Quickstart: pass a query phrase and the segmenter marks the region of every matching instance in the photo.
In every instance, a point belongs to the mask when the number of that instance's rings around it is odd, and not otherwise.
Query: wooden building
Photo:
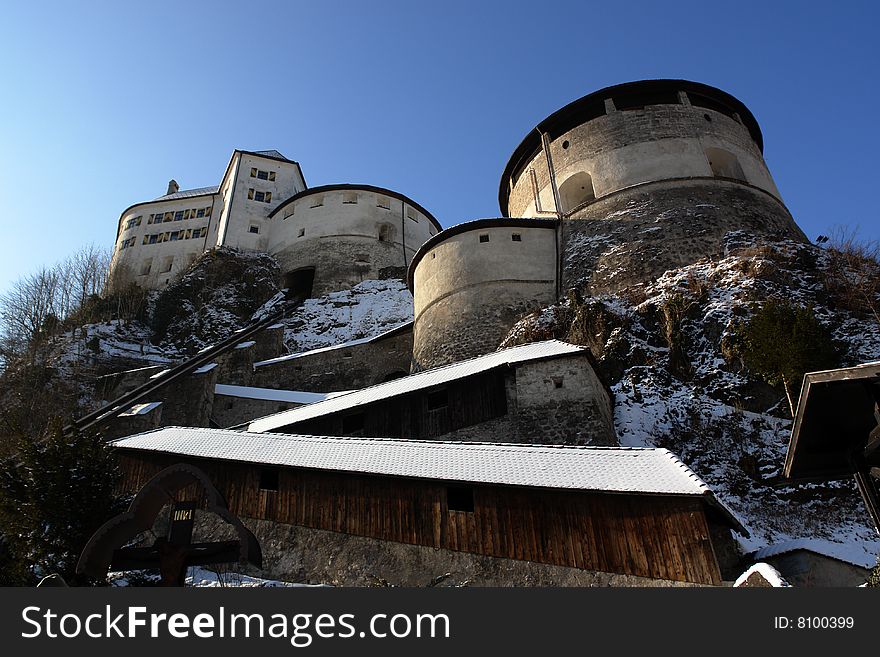
[[[588,349],[554,340],[518,346],[389,381],[323,401],[258,419],[249,424],[249,431],[335,436],[357,436],[420,439],[436,438],[498,442],[536,442],[587,445],[616,445],[610,393],[593,368]]]
[[[713,584],[722,582],[714,541],[741,527],[698,477],[667,450],[496,444],[305,436],[169,427],[115,441],[127,488],[134,492],[158,471],[176,462],[191,462],[208,474],[234,514],[244,518],[378,539],[392,552],[396,543],[659,580]]]

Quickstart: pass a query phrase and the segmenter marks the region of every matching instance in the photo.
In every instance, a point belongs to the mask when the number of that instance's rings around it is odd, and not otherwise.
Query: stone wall
[[[260,541],[263,552],[263,568],[259,576],[295,582],[332,584],[338,586],[427,586],[436,578],[442,578],[442,586],[649,586],[653,587],[694,586],[686,583],[577,569],[525,561],[484,556],[444,549],[410,545],[261,520],[241,519]]]
[[[276,400],[256,399],[227,395],[215,394],[213,399],[212,414],[211,419],[219,426],[225,428],[232,427],[265,416],[300,406],[302,404]]]
[[[616,291],[631,284],[653,280],[668,270],[690,264],[706,257],[723,257],[725,250],[725,236],[734,231],[776,239],[807,240],[781,202],[764,192],[735,182],[716,180],[681,180],[640,186],[611,195],[584,207],[562,223],[563,288],[577,287],[591,294]]]
[[[409,372],[413,337],[412,328],[408,326],[390,335],[359,344],[320,350],[313,353],[259,365],[255,367],[248,386],[315,392],[330,392],[363,388]]]

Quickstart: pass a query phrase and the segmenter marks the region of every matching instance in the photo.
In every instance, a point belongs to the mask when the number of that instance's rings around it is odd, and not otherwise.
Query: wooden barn
[[[540,442],[592,445],[616,445],[610,391],[593,368],[590,350],[556,340],[548,340],[514,347],[399,378],[311,404],[254,420],[248,427],[249,431],[335,436],[357,436],[420,439],[440,438],[500,442],[529,442],[540,436]]]
[[[206,472],[235,515],[252,520],[251,527],[260,538],[259,520],[266,527],[285,525],[378,540],[383,547],[384,577],[393,582],[395,545],[421,546],[436,554],[467,554],[502,560],[514,560],[658,580],[716,585],[722,581],[716,549],[720,536],[730,537],[730,528],[745,531],[692,471],[665,449],[573,447],[306,436],[170,427],[117,440],[115,445],[128,490],[135,491],[160,470],[176,462],[189,462]],[[264,546],[264,552],[286,550],[285,545]]]

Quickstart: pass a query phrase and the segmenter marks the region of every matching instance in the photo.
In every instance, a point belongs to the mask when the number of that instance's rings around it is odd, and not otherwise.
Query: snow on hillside
[[[549,337],[570,338],[570,325],[578,304],[596,320],[587,324],[595,330],[585,337],[614,393],[616,431],[622,446],[663,446],[673,451],[713,489],[751,531],[751,537],[740,539],[746,552],[771,544],[806,538],[819,539],[876,556],[880,551],[880,542],[852,482],[846,481],[794,486],[781,484],[781,471],[792,426],[784,396],[744,369],[729,347],[735,322],[745,320],[771,295],[811,307],[842,348],[841,365],[852,365],[880,358],[880,323],[835,307],[822,281],[829,254],[813,246],[788,242],[757,246],[744,234],[730,233],[726,256],[670,271],[653,283],[633,286],[616,294],[577,300],[569,299],[522,320],[509,334],[503,345]],[[673,364],[672,343],[678,351]]]
[[[113,320],[104,323],[88,324],[60,336],[55,344],[47,364],[58,367],[64,370],[75,366],[85,361],[108,361],[114,359],[125,359],[140,360],[156,364],[169,363],[180,355],[172,348],[159,348],[150,343],[150,329],[139,322],[124,322],[120,320]]]
[[[349,342],[359,339],[377,335],[413,319],[413,304],[412,297],[404,282],[396,279],[383,280],[367,280],[350,289],[331,293],[319,298],[307,300],[285,320],[284,343],[291,354]]]

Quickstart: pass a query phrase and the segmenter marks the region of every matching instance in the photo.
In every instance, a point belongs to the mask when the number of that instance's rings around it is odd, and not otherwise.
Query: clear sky
[[[348,182],[380,185],[405,193],[434,213],[444,226],[499,214],[497,194],[500,175],[513,149],[540,120],[566,103],[604,86],[644,78],[686,78],[717,86],[741,99],[754,112],[765,136],[765,158],[790,210],[811,239],[839,225],[859,227],[862,238],[880,239],[877,205],[879,91],[877,2],[615,2],[435,2],[336,1],[186,2],[23,2],[4,2],[0,27],[0,219],[0,289],[41,264],[52,264],[87,242],[112,246],[120,212],[129,205],[161,195],[172,177],[185,189],[218,184],[233,149],[276,149],[301,163],[308,185]]]

